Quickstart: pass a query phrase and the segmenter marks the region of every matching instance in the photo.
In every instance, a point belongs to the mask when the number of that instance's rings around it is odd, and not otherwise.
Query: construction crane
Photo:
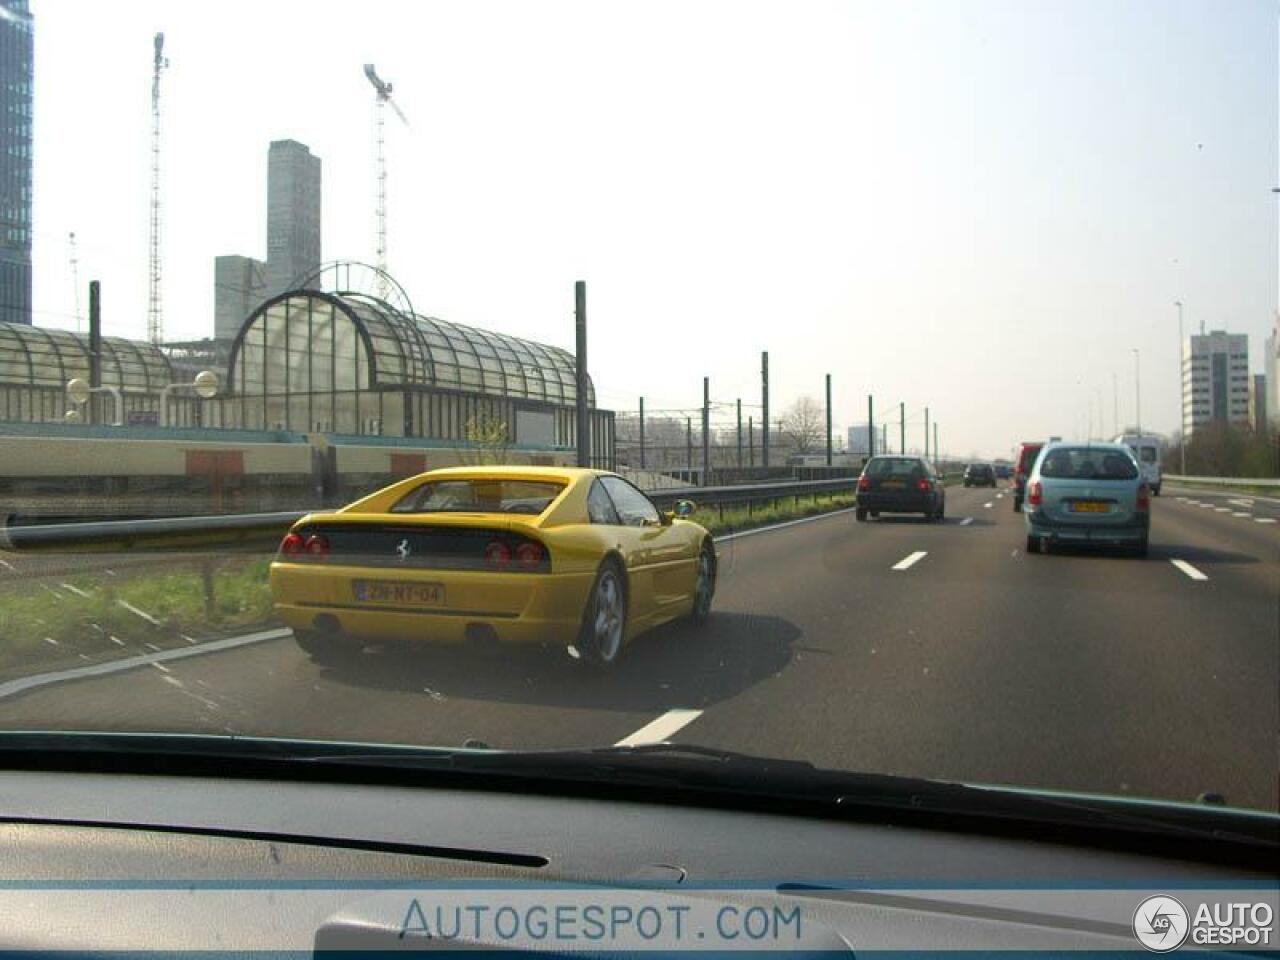
[[[384,300],[388,294],[388,285],[385,277],[387,270],[387,233],[386,228],[387,178],[385,148],[385,108],[389,105],[404,124],[408,125],[407,119],[398,105],[392,98],[393,85],[379,78],[373,64],[364,64],[364,74],[376,91],[376,134],[377,186],[375,219],[376,225],[375,265],[379,268],[378,295]]]
[[[161,130],[160,97],[162,71],[170,65],[164,54],[164,33],[154,34],[154,51],[151,108],[152,117],[149,264],[149,289],[147,331],[148,339],[153,343],[163,342],[162,278],[160,248],[161,211],[160,194],[160,134]]]
[[[78,273],[78,261],[76,237],[75,231],[71,231],[68,238],[69,248],[69,262],[74,291],[74,295],[76,328],[77,332],[81,332],[82,319],[80,292]]]

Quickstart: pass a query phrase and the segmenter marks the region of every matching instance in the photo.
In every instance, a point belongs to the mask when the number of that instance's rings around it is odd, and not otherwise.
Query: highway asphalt
[[[1151,554],[1144,560],[1109,553],[1026,555],[1021,515],[1013,514],[1008,490],[949,489],[947,520],[939,525],[908,516],[857,524],[850,512],[723,542],[716,610],[705,627],[677,624],[640,638],[612,674],[593,674],[557,646],[492,651],[443,647],[366,646],[338,666],[317,666],[285,636],[89,679],[61,680],[27,692],[0,694],[0,728],[193,731],[452,745],[473,741],[510,749],[598,746],[669,739],[858,770],[979,782],[1192,800],[1203,792],[1223,793],[1232,805],[1277,809],[1280,740],[1280,521],[1280,500],[1168,488],[1154,503]]]

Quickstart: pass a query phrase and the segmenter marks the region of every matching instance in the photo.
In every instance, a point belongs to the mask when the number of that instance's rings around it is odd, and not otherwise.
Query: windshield
[[[561,491],[563,484],[518,480],[480,479],[457,479],[422,483],[392,507],[394,513],[477,512],[511,512],[541,514]]]
[[[1279,810],[1280,638],[1280,58],[1274,0],[915,0],[718,0],[630,5],[561,0],[336,3],[331,0],[0,0],[0,728],[253,736],[524,752],[672,743],[869,773],[1174,802],[1221,794],[1229,808]]]

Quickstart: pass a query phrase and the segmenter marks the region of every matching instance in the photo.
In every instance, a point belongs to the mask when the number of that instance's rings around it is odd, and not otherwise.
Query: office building
[[[293,140],[281,140],[270,143],[268,162],[267,235],[267,254],[265,272],[265,296],[270,297],[298,287],[299,281],[319,269],[321,262],[321,162],[305,145]]]
[[[1250,381],[1248,357],[1248,337],[1243,334],[1231,334],[1224,331],[1186,337],[1183,345],[1182,392],[1183,434],[1190,440],[1197,429],[1215,421],[1243,427],[1249,425],[1249,403]]]
[[[1248,400],[1248,417],[1250,426],[1257,432],[1263,432],[1267,429],[1268,421],[1268,403],[1267,392],[1268,377],[1264,374],[1255,374],[1250,377]]]
[[[33,22],[27,0],[0,0],[0,322],[28,324],[32,322],[31,216],[32,210],[32,145],[34,57]]]
[[[887,452],[887,426],[876,427],[873,437],[875,446],[874,451],[868,451],[868,438],[871,434],[867,423],[848,427],[848,454],[855,456],[866,456],[870,453],[879,454]]]
[[[215,337],[219,360],[224,362],[229,356],[230,347],[245,320],[263,302],[265,290],[265,262],[240,255],[225,255],[215,258]]]

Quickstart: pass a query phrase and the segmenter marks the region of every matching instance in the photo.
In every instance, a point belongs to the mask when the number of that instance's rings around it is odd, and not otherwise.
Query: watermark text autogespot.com
[[[667,944],[708,943],[732,944],[741,942],[791,944],[800,942],[803,935],[802,909],[795,905],[710,905],[704,908],[678,903],[513,903],[481,904],[442,903],[414,897],[407,904],[399,935],[400,939],[419,938],[483,942],[594,943],[662,942]]]

